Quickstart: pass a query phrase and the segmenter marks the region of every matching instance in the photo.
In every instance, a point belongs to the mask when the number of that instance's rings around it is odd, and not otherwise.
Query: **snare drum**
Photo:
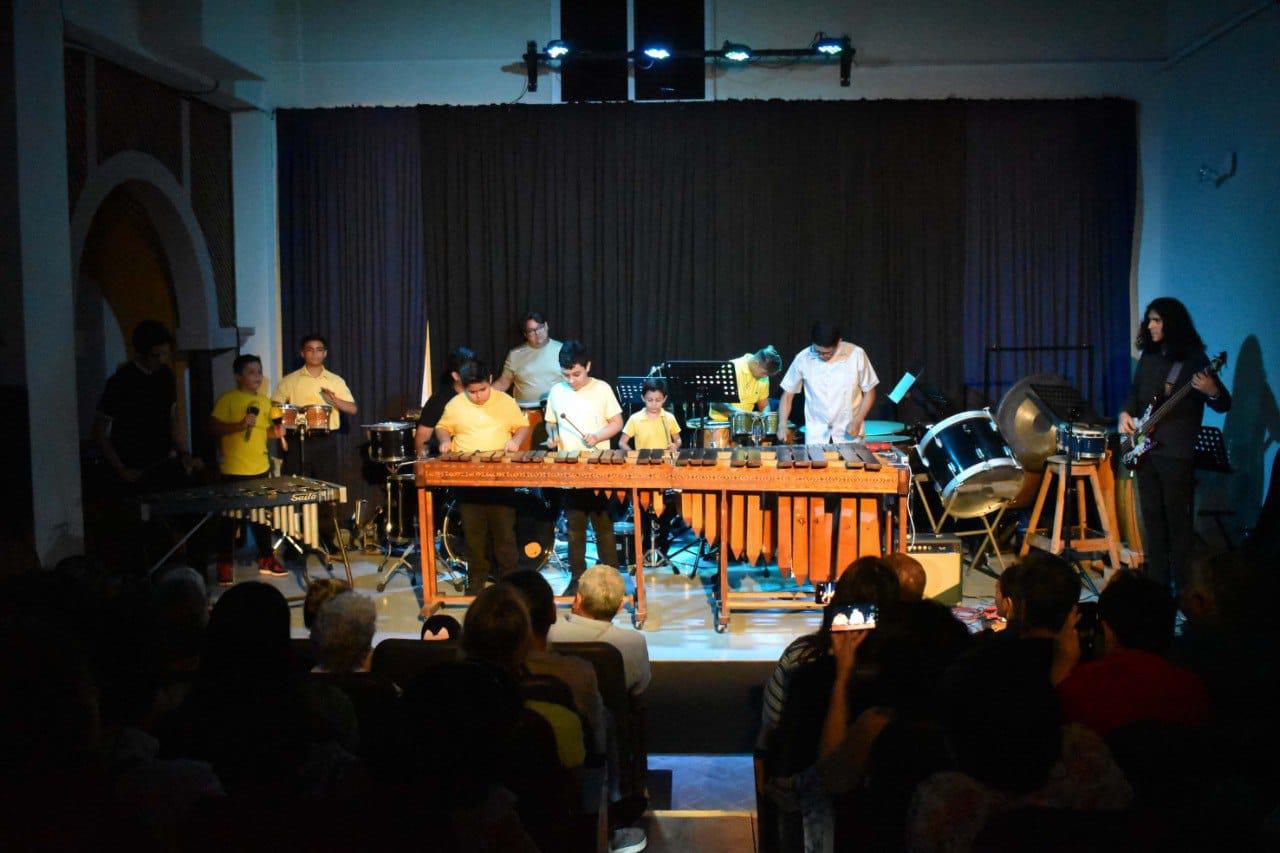
[[[917,447],[919,455],[950,515],[956,518],[972,518],[985,515],[1014,499],[1022,488],[1025,473],[1000,434],[996,422],[987,410],[959,413],[940,422],[927,432]]]
[[[701,436],[701,446],[705,448],[727,448],[732,446],[731,422],[699,418],[690,418],[687,423],[689,428],[693,430],[702,429]]]
[[[1078,423],[1072,425],[1070,437],[1065,428],[1055,427],[1057,451],[1062,454],[1070,453],[1073,461],[1086,460],[1096,460],[1105,458],[1107,447],[1107,434],[1105,430]]]
[[[301,418],[308,432],[319,433],[325,433],[329,432],[330,417],[333,407],[326,404],[311,404],[300,408]]]
[[[414,425],[407,422],[394,421],[363,425],[369,445],[369,456],[375,462],[394,464],[415,458],[414,441]]]
[[[271,418],[274,423],[278,423],[287,431],[291,432],[296,430],[298,426],[300,413],[298,407],[288,403],[273,404],[271,411]]]

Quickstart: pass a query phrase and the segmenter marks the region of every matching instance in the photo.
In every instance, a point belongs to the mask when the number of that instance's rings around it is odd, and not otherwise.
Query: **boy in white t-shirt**
[[[818,322],[811,328],[811,345],[796,355],[781,383],[784,392],[780,401],[778,440],[785,443],[787,422],[795,395],[803,390],[805,397],[805,444],[824,444],[846,442],[863,434],[865,419],[875,401],[878,378],[865,353],[860,347],[842,340],[840,329],[832,323]]]
[[[561,450],[589,451],[609,449],[610,440],[623,427],[622,410],[612,389],[606,382],[590,377],[591,361],[583,345],[577,341],[565,341],[561,347],[559,359],[564,380],[552,387],[547,398],[546,422],[548,430],[548,443]],[[568,528],[571,580],[563,595],[576,593],[578,579],[585,570],[586,523],[589,519],[595,532],[598,562],[617,566],[616,545],[606,497],[588,489],[564,491],[564,506]]]

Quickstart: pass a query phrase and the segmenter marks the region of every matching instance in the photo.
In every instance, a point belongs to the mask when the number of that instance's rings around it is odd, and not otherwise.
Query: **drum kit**
[[[1028,508],[1038,492],[1047,460],[1056,454],[1069,456],[1073,462],[1093,462],[1107,458],[1109,433],[1095,424],[1059,422],[1040,398],[1047,388],[1073,395],[1074,389],[1064,378],[1051,374],[1033,374],[1015,383],[1000,400],[994,417],[988,409],[960,412],[928,427],[915,446],[923,475],[914,478],[918,489],[922,480],[931,480],[943,510],[936,518],[923,494],[919,495],[935,533],[940,531],[947,518],[980,520],[982,530],[961,531],[960,535],[982,535],[987,538],[974,557],[977,566],[989,545],[1003,567],[1004,559],[995,535],[1005,511]],[[868,422],[868,442],[878,440],[871,436],[873,422]]]

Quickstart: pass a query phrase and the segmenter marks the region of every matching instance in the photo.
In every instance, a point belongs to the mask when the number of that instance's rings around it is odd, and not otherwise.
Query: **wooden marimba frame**
[[[755,564],[759,559],[776,560],[782,575],[794,575],[798,581],[834,580],[842,569],[862,555],[879,555],[905,547],[907,536],[906,502],[909,486],[909,469],[883,461],[879,470],[845,467],[840,455],[828,451],[826,467],[778,468],[766,449],[758,467],[731,466],[729,451],[720,452],[714,465],[674,464],[670,453],[660,464],[638,464],[635,450],[627,455],[625,464],[555,462],[553,453],[535,462],[516,462],[503,455],[478,454],[468,461],[421,460],[414,466],[419,493],[419,522],[424,590],[424,615],[430,615],[443,606],[469,604],[473,596],[440,594],[435,570],[434,488],[570,488],[595,490],[662,512],[664,490],[678,490],[682,515],[696,534],[720,544],[715,630],[726,631],[733,610],[781,609],[808,610],[819,608],[812,594],[791,590],[740,592],[729,589],[729,554]],[[634,625],[642,628],[647,615],[642,535],[635,535],[635,592],[630,601]]]

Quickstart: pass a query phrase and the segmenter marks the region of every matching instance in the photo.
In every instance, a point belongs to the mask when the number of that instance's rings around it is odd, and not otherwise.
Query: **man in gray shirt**
[[[551,626],[548,636],[552,644],[563,642],[605,642],[618,648],[623,659],[627,687],[632,694],[639,694],[647,688],[651,678],[650,663],[646,640],[640,632],[615,626],[612,621],[620,609],[625,596],[625,585],[617,569],[606,565],[596,565],[585,571],[579,579],[577,592],[570,612]]]

